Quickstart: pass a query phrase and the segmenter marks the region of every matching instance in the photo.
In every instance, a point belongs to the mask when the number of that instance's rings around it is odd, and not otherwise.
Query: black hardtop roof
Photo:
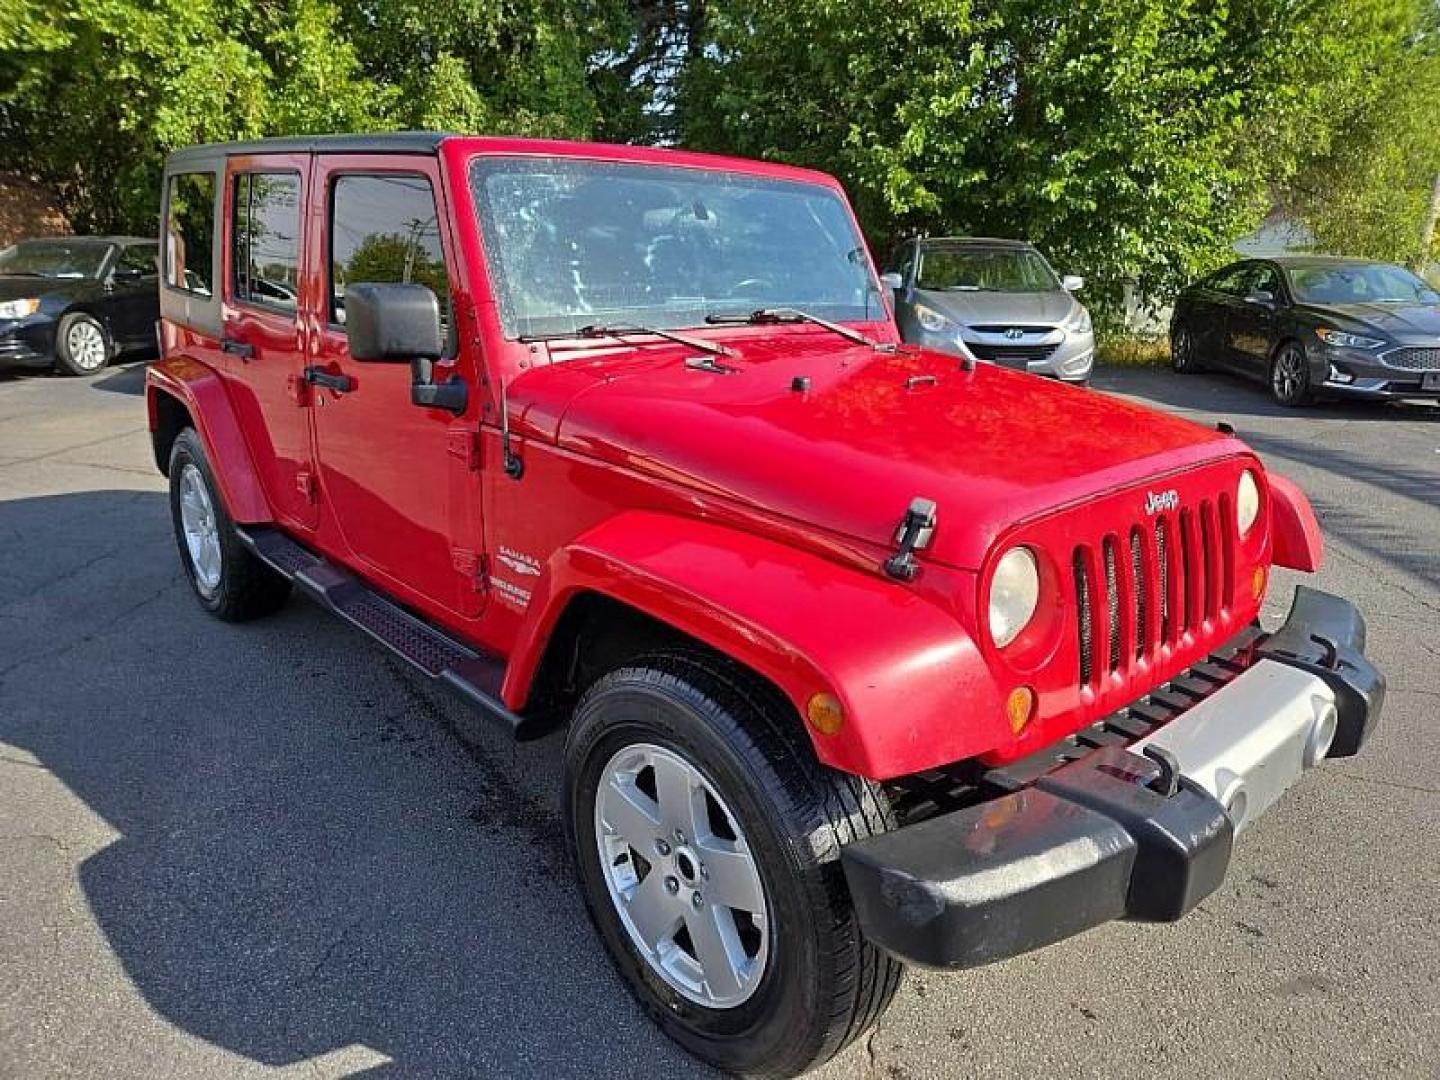
[[[168,165],[225,156],[270,153],[388,153],[433,154],[444,139],[452,137],[454,133],[415,131],[365,134],[337,134],[268,138],[252,140],[203,144],[174,151],[167,160]]]

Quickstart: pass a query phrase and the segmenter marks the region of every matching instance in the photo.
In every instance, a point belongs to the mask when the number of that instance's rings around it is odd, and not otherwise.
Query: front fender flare
[[[185,356],[173,356],[155,362],[146,369],[146,396],[150,430],[154,433],[159,420],[158,394],[168,394],[185,406],[204,445],[208,462],[231,520],[241,524],[269,522],[273,517],[240,427],[220,377],[209,367]]]
[[[976,645],[955,616],[908,587],[751,534],[710,523],[653,512],[633,511],[613,517],[554,553],[536,589],[518,636],[502,692],[508,707],[522,709],[549,636],[570,601],[582,593],[597,593],[632,607],[720,651],[774,682],[804,718],[811,695],[832,692],[841,702],[846,721],[835,735],[824,735],[805,724],[819,759],[834,768],[881,780],[969,757],[1000,744],[1009,736],[1000,697]]]
[[[1270,491],[1271,525],[1273,540],[1273,560],[1276,565],[1309,573],[1318,571],[1323,561],[1324,545],[1319,525],[1308,498],[1296,484],[1283,475],[1271,472],[1267,476]]]

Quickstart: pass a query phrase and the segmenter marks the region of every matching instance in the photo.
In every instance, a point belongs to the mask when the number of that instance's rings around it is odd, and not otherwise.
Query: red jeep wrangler
[[[1231,435],[1099,395],[901,344],[861,234],[836,180],[800,169],[672,151],[424,134],[279,140],[185,149],[167,162],[163,202],[163,358],[149,370],[147,398],[157,464],[168,477],[180,558],[202,605],[225,620],[256,617],[283,604],[295,585],[524,740],[564,727],[565,825],[593,922],[627,981],[663,1028],[701,1058],[738,1073],[795,1074],[836,1053],[888,1006],[905,962],[959,969],[1015,956],[1113,919],[1175,921],[1221,884],[1235,837],[1321,758],[1356,754],[1380,713],[1385,681],[1364,656],[1364,620],[1347,601],[1302,587],[1281,630],[1264,634],[1256,622],[1272,564],[1313,572],[1322,556],[1317,524],[1304,496]]]

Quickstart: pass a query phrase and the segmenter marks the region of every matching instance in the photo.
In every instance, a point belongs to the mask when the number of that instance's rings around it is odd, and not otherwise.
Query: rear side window
[[[292,313],[296,310],[298,297],[298,258],[300,219],[300,177],[293,173],[256,173],[239,173],[233,181],[231,262],[236,300]]]
[[[330,270],[331,322],[344,325],[344,288],[355,283],[420,283],[432,288],[438,298],[443,319],[448,326],[449,293],[435,200],[428,178],[416,175],[343,175],[336,178],[332,186],[329,266]]]
[[[214,234],[215,176],[210,172],[176,173],[170,177],[167,198],[165,281],[169,286],[207,297],[212,296],[214,288],[212,262]]]
[[[154,276],[157,272],[157,261],[158,250],[155,244],[128,245],[122,249],[117,264],[118,270],[136,273],[142,276]]]

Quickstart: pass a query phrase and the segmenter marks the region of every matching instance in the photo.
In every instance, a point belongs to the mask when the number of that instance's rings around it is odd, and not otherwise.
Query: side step
[[[255,555],[333,613],[357,627],[435,681],[442,684],[522,741],[543,736],[550,726],[511,712],[499,696],[505,665],[498,657],[481,653],[407,612],[356,576],[322,558],[270,526],[236,526],[238,537]]]

